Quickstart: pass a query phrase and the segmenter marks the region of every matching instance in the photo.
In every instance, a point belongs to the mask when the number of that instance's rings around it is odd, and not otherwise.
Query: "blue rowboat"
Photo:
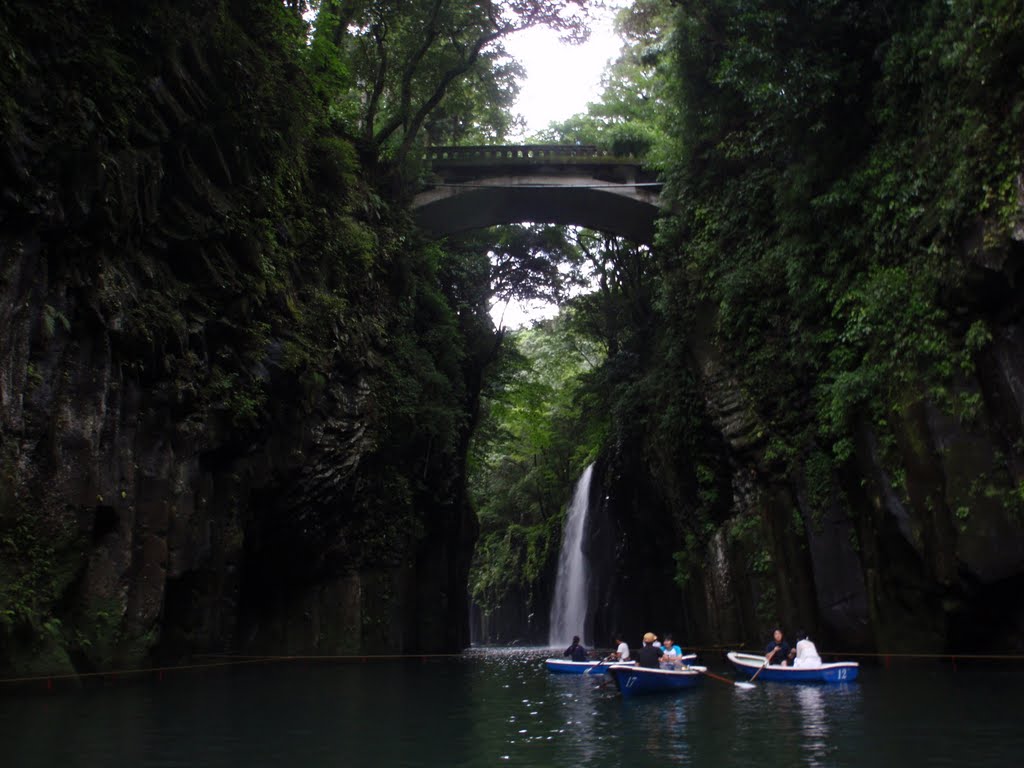
[[[598,675],[605,674],[610,666],[614,663],[624,665],[634,665],[635,661],[621,662],[607,662],[598,661],[576,662],[562,659],[552,658],[545,659],[545,665],[549,672],[567,674],[593,674]]]
[[[745,674],[748,678],[757,673],[757,679],[766,681],[806,683],[810,682],[825,683],[840,683],[853,681],[858,677],[859,667],[858,662],[838,662],[809,667],[796,667],[776,665],[765,666],[765,656],[736,652],[728,652],[727,657],[738,673]]]
[[[619,691],[624,697],[652,693],[679,691],[695,687],[703,682],[705,667],[691,666],[676,670],[658,669],[614,664],[608,669]]]

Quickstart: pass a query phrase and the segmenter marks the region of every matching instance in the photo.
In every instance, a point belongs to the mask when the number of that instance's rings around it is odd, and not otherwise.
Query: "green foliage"
[[[428,143],[435,145],[459,145],[502,144],[520,123],[512,111],[520,89],[519,84],[526,72],[518,62],[507,60],[501,51],[483,51],[478,64],[452,85],[439,105],[428,117],[424,126],[425,137]]]
[[[434,141],[458,142],[501,139],[513,126],[508,113],[518,91],[519,66],[510,61],[502,45],[503,39],[516,31],[543,24],[573,39],[579,39],[584,32],[583,2],[566,3],[543,0],[528,2],[463,2],[455,0],[408,0],[399,4],[384,0],[354,3],[329,0],[321,4],[312,35],[310,62],[318,73],[315,80],[332,116],[371,160],[386,159],[402,172],[412,159],[411,151],[424,136]],[[342,71],[334,64],[336,57],[346,64]]]
[[[311,148],[310,164],[319,188],[325,193],[339,193],[343,195],[358,184],[357,175],[359,171],[358,161],[354,147],[350,143],[333,136],[324,136],[317,139]]]
[[[694,307],[701,301],[717,307],[717,340],[744,381],[755,382],[756,407],[770,429],[772,454],[791,462],[802,446],[823,437],[839,462],[851,456],[853,423],[865,414],[875,424],[898,405],[907,388],[922,389],[967,415],[973,405],[946,397],[955,373],[974,370],[970,355],[991,339],[982,323],[964,327],[946,302],[967,284],[962,252],[973,222],[984,222],[984,249],[1007,242],[1016,199],[1013,183],[1019,167],[1024,95],[1019,87],[1021,14],[1003,2],[919,2],[882,14],[873,2],[782,3],[762,0],[741,7],[725,1],[682,6],[676,14],[669,83],[681,119],[673,127],[674,150],[667,166],[668,194],[680,211],[664,229],[663,247],[682,253],[666,276],[666,302]]]
[[[683,539],[684,548],[672,554],[675,565],[675,571],[672,579],[681,590],[685,590],[689,584],[692,575],[700,570],[704,561],[703,543],[692,533],[687,533]]]
[[[557,304],[565,300],[570,291],[577,286],[578,280],[573,270],[566,268],[577,265],[582,257],[569,229],[563,226],[518,224],[495,227],[461,236],[450,245],[460,251],[465,259],[479,258],[486,254],[489,263],[478,262],[476,268],[486,270],[486,276],[481,272],[479,278],[481,282],[486,279],[488,298],[496,302],[518,301],[527,302],[539,300]]]
[[[641,157],[647,155],[650,151],[661,138],[660,133],[653,127],[639,123],[629,123],[625,124],[612,126],[608,132],[606,139],[609,143],[612,153],[618,156],[636,156]]]
[[[25,500],[17,497],[13,483],[14,466],[9,456],[3,455],[0,464],[0,640],[18,630],[50,636],[59,635],[60,621],[48,613],[50,608],[61,596],[74,576],[81,559],[81,542],[72,520],[56,519],[32,511]]]
[[[829,509],[833,502],[834,476],[832,457],[824,451],[816,450],[804,462],[804,476],[807,492],[807,500],[811,517],[811,523],[820,530],[822,517]],[[801,525],[797,530],[803,530]]]
[[[473,441],[470,456],[470,489],[482,528],[471,577],[471,592],[476,602],[487,610],[496,606],[514,589],[532,591],[555,563],[561,538],[562,512],[571,495],[573,484],[585,465],[594,459],[603,434],[583,408],[582,376],[599,362],[602,355],[593,343],[573,332],[564,321],[557,319],[513,333],[483,404],[485,413]]]

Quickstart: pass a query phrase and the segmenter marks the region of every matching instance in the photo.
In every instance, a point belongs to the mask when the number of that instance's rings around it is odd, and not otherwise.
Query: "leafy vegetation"
[[[484,414],[472,444],[470,458],[470,489],[480,522],[480,538],[475,557],[470,589],[476,603],[488,612],[512,596],[525,596],[532,607],[537,598],[545,606],[561,538],[562,513],[581,470],[594,459],[603,441],[604,420],[595,417],[585,390],[586,375],[594,371],[605,355],[597,344],[567,327],[564,317],[511,333],[484,400]],[[545,589],[544,595],[531,595],[538,587]]]
[[[738,13],[731,2],[708,2],[699,7],[684,4],[677,15],[670,80],[682,119],[674,127],[674,154],[666,173],[680,212],[666,232],[664,246],[684,255],[673,263],[665,300],[692,305],[705,300],[717,308],[719,342],[754,394],[773,431],[796,449],[818,437],[827,441],[839,462],[851,457],[853,421],[866,413],[878,425],[905,406],[908,388],[940,398],[986,338],[982,327],[960,320],[950,298],[964,296],[971,260],[980,249],[1006,243],[1019,209],[1016,188],[1024,100],[1008,73],[1021,67],[1021,46],[1008,42],[1023,20],[1004,3],[914,3],[885,12],[875,3],[752,3]],[[973,227],[981,228],[988,245],[968,243]]]
[[[354,0],[324,0],[317,4],[310,51],[320,73],[321,93],[345,135],[373,162],[385,157],[400,169],[424,135],[436,142],[500,140],[513,125],[508,112],[518,90],[515,79],[522,71],[507,55],[501,41],[512,33],[542,24],[560,31],[571,41],[586,35],[586,1],[528,0],[524,2],[463,2],[456,0],[419,0],[358,2]],[[305,9],[305,2],[292,4],[297,15]]]

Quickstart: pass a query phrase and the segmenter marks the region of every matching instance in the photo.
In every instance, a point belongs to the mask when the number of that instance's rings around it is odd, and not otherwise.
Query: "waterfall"
[[[589,492],[593,468],[592,464],[586,468],[578,481],[566,516],[550,618],[549,633],[549,645],[553,647],[563,647],[568,645],[574,635],[579,635],[585,645],[589,645],[586,625],[589,590],[590,568],[582,548],[583,538],[588,510]]]

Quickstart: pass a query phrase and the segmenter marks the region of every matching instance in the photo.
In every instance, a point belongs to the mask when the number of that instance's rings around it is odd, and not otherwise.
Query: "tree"
[[[586,113],[577,114],[559,123],[553,123],[538,135],[538,139],[545,142],[596,144],[607,147],[618,154],[647,155],[653,149],[666,142],[666,128],[676,114],[665,94],[666,88],[664,73],[658,68],[672,27],[663,3],[656,0],[638,0],[634,4],[619,11],[615,23],[616,30],[626,43],[615,60],[606,69],[602,79],[602,93],[599,101],[588,104]]]
[[[571,230],[571,237],[576,246],[579,275],[577,280],[591,289],[573,298],[569,303],[574,310],[571,323],[579,330],[605,344],[609,358],[613,357],[636,336],[644,337],[651,313],[654,284],[654,262],[650,249],[618,237],[609,237],[590,230]]]
[[[501,40],[515,32],[542,24],[563,32],[566,40],[579,41],[586,37],[586,0],[517,0],[470,2],[463,0],[324,0],[319,9],[316,35],[326,40],[352,68],[348,91],[336,96],[344,104],[338,112],[354,119],[349,128],[365,157],[378,160],[383,154],[401,167],[428,121],[448,97],[454,97],[463,83],[485,84],[485,91],[509,94],[508,79],[516,71],[503,61],[507,56]],[[491,114],[490,118],[499,124],[508,118]],[[463,89],[458,97],[466,101],[469,93]]]

